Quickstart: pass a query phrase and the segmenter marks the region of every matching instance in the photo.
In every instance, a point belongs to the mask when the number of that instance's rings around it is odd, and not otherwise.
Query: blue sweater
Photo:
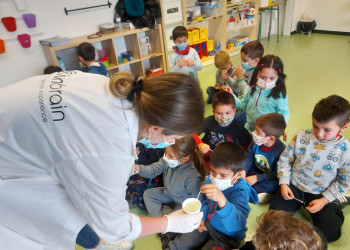
[[[251,209],[247,202],[258,203],[258,199],[256,191],[241,177],[233,186],[223,191],[223,193],[227,200],[225,207],[219,210],[217,202],[206,198],[203,200],[202,205],[201,211],[203,211],[203,219],[205,223],[207,219],[213,228],[219,232],[226,235],[234,238],[238,242],[244,239],[247,229],[246,225],[248,216]],[[207,184],[212,182],[208,179],[202,184]]]
[[[85,66],[81,68],[77,69],[83,72],[90,73],[99,74],[105,76],[109,77],[108,76],[108,74],[106,66],[102,63],[101,62],[97,62],[101,66],[96,66],[94,65],[89,67]]]
[[[245,166],[245,171],[247,172],[247,176],[253,175],[257,175],[257,184],[264,180],[278,180],[277,173],[277,163],[279,159],[281,154],[284,150],[286,146],[278,139],[272,147],[268,151],[264,151],[261,146],[259,146],[254,143],[251,144],[247,152],[247,156]],[[264,191],[276,189],[278,186],[278,182],[276,182],[276,187],[269,187],[265,186],[266,190]],[[272,181],[269,185],[275,185]]]
[[[251,132],[255,130],[255,122],[258,117],[265,114],[272,113],[279,113],[283,115],[286,122],[288,124],[289,116],[288,97],[283,98],[281,93],[279,98],[275,99],[272,97],[268,97],[272,90],[270,89],[266,90],[260,89],[258,85],[252,97],[250,94],[251,90],[251,86],[248,86],[245,90],[242,99],[240,100],[234,95],[237,109],[247,113],[247,122],[245,125],[246,129]]]

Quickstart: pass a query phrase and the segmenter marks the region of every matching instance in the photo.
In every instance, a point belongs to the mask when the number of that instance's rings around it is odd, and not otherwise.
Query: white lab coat
[[[78,71],[70,71],[33,77],[0,89],[0,249],[12,250],[25,249],[74,249],[77,234],[85,224],[89,224],[100,237],[109,240],[134,240],[140,235],[141,227],[139,217],[128,213],[128,205],[125,199],[126,183],[133,170],[133,164],[136,157],[135,148],[138,129],[138,119],[129,102],[113,97],[108,90],[109,78],[100,75],[85,73]]]

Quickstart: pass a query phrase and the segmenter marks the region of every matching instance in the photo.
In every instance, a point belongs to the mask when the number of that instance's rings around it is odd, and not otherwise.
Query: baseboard
[[[350,32],[333,31],[325,30],[318,30],[314,29],[312,33],[316,33],[327,34],[335,35],[350,36]],[[292,35],[299,33],[295,30],[290,33]]]

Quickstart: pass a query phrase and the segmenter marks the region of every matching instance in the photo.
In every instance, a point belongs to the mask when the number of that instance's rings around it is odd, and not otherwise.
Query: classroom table
[[[286,2],[282,1],[280,2],[274,3],[270,5],[261,7],[259,7],[259,13],[258,11],[259,16],[259,20],[258,35],[258,40],[262,39],[261,38],[261,33],[262,17],[262,13],[266,11],[270,11],[269,29],[268,34],[268,42],[270,39],[271,27],[273,10],[277,10],[277,42],[279,42],[279,16],[280,12],[278,7]]]

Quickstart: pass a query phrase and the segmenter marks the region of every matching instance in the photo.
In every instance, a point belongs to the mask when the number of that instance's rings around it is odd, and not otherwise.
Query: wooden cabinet
[[[233,47],[227,46],[229,40],[235,37],[241,36],[250,37],[251,40],[257,40],[257,28],[259,0],[247,0],[243,1],[233,0],[219,0],[215,1],[220,5],[218,7],[205,12],[210,14],[209,16],[203,17],[203,11],[201,11],[202,17],[197,18],[193,18],[189,21],[187,17],[197,8],[195,8],[197,0],[161,0],[162,14],[162,26],[163,28],[165,52],[169,55],[172,51],[173,42],[172,37],[172,30],[177,26],[181,25],[187,28],[204,28],[207,32],[207,39],[212,41],[214,45],[214,49],[219,48],[228,51],[230,55],[238,54],[242,46]],[[231,25],[229,22],[233,12],[242,12],[248,6],[249,10],[252,6],[255,12],[253,16],[250,15],[250,21],[239,22],[242,20],[237,20],[237,25]],[[203,65],[205,65],[213,63],[213,56],[203,56],[202,61]],[[168,64],[168,56],[167,58],[167,66]]]
[[[88,42],[93,44],[96,50],[97,58],[108,56],[109,58],[109,64],[107,67],[109,74],[111,75],[119,71],[128,71],[132,73],[136,76],[140,76],[145,75],[146,70],[150,68],[162,68],[166,71],[166,63],[165,59],[162,29],[161,25],[158,25],[153,31],[147,28],[128,30],[121,30],[111,33],[104,34],[100,37],[88,39],[88,36],[83,36],[70,39],[70,43],[52,47],[45,45],[41,45],[49,65],[55,65],[59,66],[59,60],[62,60],[65,66],[66,70],[71,70],[79,68],[79,62],[76,51],[79,44],[83,42]],[[144,39],[147,38],[148,51],[146,53],[142,53]]]

